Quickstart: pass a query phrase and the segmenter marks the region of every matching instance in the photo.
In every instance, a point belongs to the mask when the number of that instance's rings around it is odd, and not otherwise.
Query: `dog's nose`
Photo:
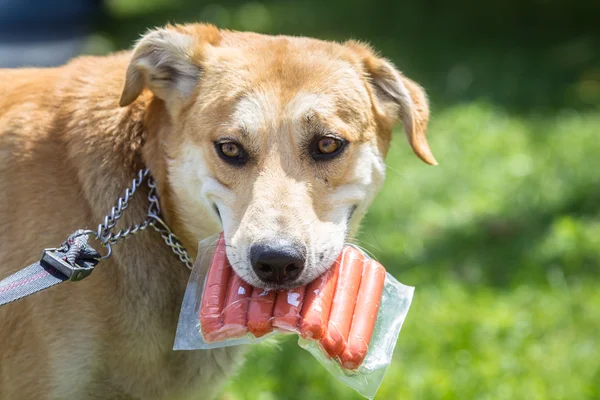
[[[296,245],[291,242],[280,240],[279,241],[266,243],[258,243],[251,246],[250,253],[251,264],[255,272],[260,279],[267,283],[282,284],[292,282],[298,278],[304,268],[305,256],[301,246]]]

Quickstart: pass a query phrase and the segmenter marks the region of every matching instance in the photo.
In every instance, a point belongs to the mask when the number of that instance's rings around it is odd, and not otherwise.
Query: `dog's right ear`
[[[126,72],[125,82],[119,104],[125,106],[132,104],[146,87],[157,97],[164,100],[170,110],[178,109],[194,90],[202,72],[201,62],[205,44],[213,44],[220,39],[220,33],[216,27],[209,25],[186,25],[182,26],[169,26],[151,31],[141,38],[134,49],[132,58]]]
[[[373,91],[375,107],[380,120],[389,132],[398,119],[402,121],[407,138],[415,154],[422,160],[431,165],[438,165],[429,147],[426,137],[426,130],[429,117],[429,108],[427,99],[423,88],[399,72],[393,64],[387,60],[378,56],[368,45],[354,41],[349,41],[344,44],[355,51],[360,57],[363,70]]]

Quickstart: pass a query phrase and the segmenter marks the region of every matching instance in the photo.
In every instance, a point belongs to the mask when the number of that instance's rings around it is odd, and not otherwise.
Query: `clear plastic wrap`
[[[275,335],[295,333],[299,336],[298,342],[300,346],[310,352],[332,375],[367,398],[372,399],[378,390],[391,359],[398,336],[412,300],[414,288],[402,284],[389,274],[385,272],[385,278],[375,324],[366,354],[359,366],[352,369],[342,367],[340,357],[331,357],[320,341],[310,339],[318,324],[311,326],[305,326],[305,309],[300,316],[303,298],[310,295],[310,285],[285,292],[275,292],[251,287],[230,271],[217,272],[233,274],[226,289],[222,287],[209,289],[215,293],[214,300],[218,297],[225,298],[228,305],[225,310],[218,312],[205,304],[201,309],[207,275],[215,254],[215,249],[220,236],[216,235],[200,242],[198,254],[185,293],[180,315],[174,346],[175,350],[211,349],[232,346],[258,343]],[[212,329],[216,333],[208,338],[203,337],[201,320],[208,324],[218,321],[220,329]],[[275,302],[283,298],[290,311],[281,315],[273,314]],[[264,318],[255,318],[243,324],[238,323],[241,314],[248,313],[249,309],[256,315],[264,315]],[[365,263],[370,262],[370,258],[361,251]],[[322,306],[318,304],[313,306],[320,311]],[[317,336],[323,334],[317,330]]]

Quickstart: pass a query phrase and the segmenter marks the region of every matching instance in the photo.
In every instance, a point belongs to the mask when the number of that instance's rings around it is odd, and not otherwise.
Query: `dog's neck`
[[[143,162],[149,169],[156,182],[160,200],[162,216],[169,226],[172,231],[177,235],[188,252],[189,256],[194,259],[197,253],[197,242],[199,238],[194,238],[186,228],[183,222],[178,216],[174,197],[169,182],[167,163],[164,146],[167,141],[169,135],[174,134],[170,117],[166,109],[164,102],[154,96],[148,101],[142,100],[142,104],[145,108],[144,117],[145,142],[141,150]]]
[[[79,59],[69,66],[74,76],[80,68],[90,70],[90,75],[113,75],[110,84],[99,87],[89,82],[79,82],[66,75],[64,80],[57,85],[57,95],[72,98],[81,103],[64,109],[59,107],[60,120],[65,121],[65,128],[62,132],[66,154],[74,171],[86,171],[77,175],[83,201],[89,204],[88,228],[94,228],[101,222],[132,182],[140,169],[149,168],[156,182],[163,218],[180,238],[193,259],[195,257],[197,244],[187,235],[173,210],[166,170],[166,162],[161,140],[171,125],[163,103],[154,99],[151,93],[146,91],[131,106],[120,108],[118,104],[124,73],[129,57],[126,52],[112,57],[113,65],[117,64],[119,68],[108,69],[104,65],[96,64],[94,59]],[[144,221],[148,210],[147,187],[142,185],[117,223],[116,230]],[[158,264],[169,264],[168,268],[190,273],[152,229],[139,233],[147,240],[151,235],[154,245],[152,253],[156,252],[166,261]],[[136,245],[136,237],[115,245],[113,257],[119,266],[123,263],[117,260]],[[83,103],[90,101],[102,105],[95,108]],[[83,115],[77,115],[79,109],[88,111]],[[130,268],[123,264],[125,276]],[[85,127],[80,121],[86,121]],[[128,260],[127,264],[136,261]]]

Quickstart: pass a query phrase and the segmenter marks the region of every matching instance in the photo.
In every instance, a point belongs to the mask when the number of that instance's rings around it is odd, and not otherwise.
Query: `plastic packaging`
[[[375,325],[365,358],[359,366],[352,369],[342,367],[340,357],[331,357],[328,353],[334,352],[331,348],[325,349],[327,333],[318,328],[323,322],[310,323],[319,315],[313,311],[311,320],[310,311],[302,307],[303,298],[312,294],[311,285],[284,292],[269,291],[252,287],[237,277],[231,268],[211,273],[234,274],[231,278],[224,276],[219,278],[229,280],[228,287],[205,287],[207,274],[214,257],[225,257],[224,251],[215,255],[215,249],[220,235],[216,235],[200,242],[198,253],[185,293],[174,344],[174,350],[197,350],[258,343],[274,335],[296,333],[299,337],[298,344],[308,351],[336,378],[357,391],[366,398],[373,399],[384,377],[387,368],[391,361],[397,338],[411,303],[414,288],[402,284],[386,272],[385,279]],[[203,337],[201,320],[206,324],[218,324],[204,329],[215,333],[210,337]],[[219,298],[224,299],[229,306],[217,312]],[[205,290],[210,304],[201,308]],[[287,308],[276,307],[276,301],[287,301]],[[318,290],[332,290],[315,281],[312,285],[320,285]],[[241,314],[253,316],[240,324]],[[373,261],[361,251],[365,264]],[[320,311],[324,305],[312,303],[312,307]],[[274,309],[278,309],[281,314],[273,313]],[[334,273],[332,268],[326,273]]]

